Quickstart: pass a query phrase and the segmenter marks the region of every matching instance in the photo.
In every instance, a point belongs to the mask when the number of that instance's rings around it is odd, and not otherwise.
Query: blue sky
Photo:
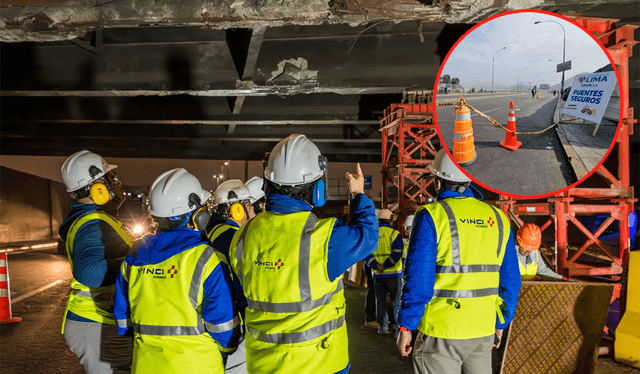
[[[451,54],[441,74],[448,74],[452,77],[458,77],[462,85],[469,88],[491,88],[492,80],[492,65],[494,71],[493,80],[495,89],[514,86],[520,81],[522,85],[558,84],[562,78],[562,73],[556,73],[556,65],[563,61],[563,28],[555,22],[544,22],[534,25],[535,21],[554,21],[562,24],[566,33],[566,61],[572,60],[572,69],[565,72],[565,79],[582,72],[591,72],[610,63],[605,53],[591,37],[575,25],[560,18],[545,14],[532,12],[523,12],[503,16],[483,24],[465,37]]]

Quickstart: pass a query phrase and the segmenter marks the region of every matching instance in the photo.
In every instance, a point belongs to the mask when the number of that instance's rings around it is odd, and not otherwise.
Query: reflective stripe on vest
[[[214,227],[207,235],[209,239],[212,243],[222,234],[228,230],[230,228],[234,230],[234,232],[238,230],[238,228],[232,225],[225,223],[221,223],[214,226]]]
[[[115,292],[115,284],[101,287],[88,287],[82,284],[73,278],[71,282],[71,290],[63,318],[62,331],[63,333],[66,320],[67,310],[75,314],[93,321],[109,324],[115,324],[115,320],[112,313],[113,307],[113,300]],[[134,239],[126,229],[122,223],[105,212],[101,211],[92,211],[79,216],[71,225],[67,234],[66,247],[67,255],[72,273],[74,268],[73,259],[73,248],[76,236],[81,227],[85,224],[91,221],[97,220],[105,222],[112,228],[129,247],[133,244]]]
[[[440,289],[434,290],[434,297],[451,298],[469,298],[489,296],[494,295],[498,295],[498,288],[484,288],[486,289],[463,290],[452,290]]]
[[[538,271],[539,255],[539,251],[532,251],[528,257],[526,257],[519,255],[518,258],[519,268],[521,276],[521,280],[527,280],[531,279],[536,275]],[[526,262],[528,258],[531,259],[531,263],[527,264]]]
[[[173,336],[185,336],[200,335],[209,332],[215,333],[229,331],[233,329],[238,323],[237,317],[219,324],[206,323],[202,318],[198,312],[198,295],[204,276],[204,268],[214,254],[214,250],[208,244],[202,244],[197,247],[205,246],[197,260],[189,283],[188,299],[195,313],[196,322],[196,326],[182,326],[154,324],[155,325],[137,323],[126,320],[119,320],[118,325],[122,327],[132,326],[135,332],[142,335]],[[131,268],[136,265],[130,265],[125,262],[126,266],[123,266],[124,277],[130,282]],[[129,300],[137,297],[129,293]],[[192,318],[187,316],[186,318]]]
[[[460,251],[459,236],[456,219],[450,206],[443,200],[437,202],[443,207],[448,219],[451,229],[451,240],[453,265],[450,266],[436,265],[436,273],[466,273],[499,272],[501,266],[497,264],[489,265],[460,265]],[[498,219],[498,226],[499,234],[497,256],[499,259],[503,241],[503,237],[504,233],[502,221]],[[499,218],[500,216],[497,210],[492,206],[490,206],[494,211],[497,217]],[[475,296],[465,296],[468,297],[477,297]],[[498,294],[496,289],[496,295]]]
[[[379,247],[372,254],[377,263],[382,264],[388,260],[392,263],[391,267],[385,269],[381,272],[376,268],[372,266],[372,271],[374,275],[393,274],[401,274],[403,266],[402,263],[402,256],[398,261],[394,261],[390,254],[395,253],[403,253],[403,248],[392,248],[394,242],[400,234],[397,230],[382,225],[379,229]]]
[[[134,241],[134,237],[125,229],[122,223],[107,213],[102,211],[95,211],[86,213],[77,218],[72,224],[67,234],[66,247],[69,262],[73,273],[73,247],[75,236],[81,227],[86,223],[93,220],[100,220],[105,222],[111,226],[119,235],[130,248]]]
[[[306,312],[330,303],[334,295],[344,290],[341,279],[335,291],[326,294],[315,300],[312,299],[310,282],[309,277],[310,253],[311,249],[311,235],[318,221],[316,215],[310,214],[305,223],[300,238],[300,247],[298,267],[298,278],[301,301],[297,302],[277,303],[252,300],[247,296],[247,301],[250,308],[273,313],[297,313]],[[247,223],[246,227],[241,233],[236,248],[236,258],[239,264],[242,262],[244,239],[250,223]],[[242,282],[242,274],[238,275]]]
[[[465,339],[488,336],[494,332],[496,316],[502,320],[500,308],[502,301],[499,297],[499,274],[506,246],[505,233],[508,221],[502,212],[489,205],[470,198],[448,198],[420,208],[426,209],[433,219],[437,237],[437,256],[436,275],[433,298],[425,307],[425,311],[418,328],[426,335],[442,338],[457,339]]]
[[[498,219],[497,222],[498,227],[499,231],[499,240],[497,250],[497,256],[499,259],[502,246],[504,234],[504,230],[502,220]],[[496,216],[496,217],[500,218],[500,216],[496,208],[490,205],[490,206],[493,210]]]
[[[235,236],[230,247],[230,256],[232,267],[241,280],[248,305],[245,312],[247,357],[253,357],[247,364],[247,371],[251,373],[297,373],[316,372],[332,373],[341,371],[349,365],[347,329],[345,321],[345,302],[342,278],[330,279],[327,273],[328,247],[336,218],[318,219],[310,212],[298,212],[283,214],[264,212],[243,225]]]
[[[216,333],[220,333],[232,330],[239,324],[239,318],[235,317],[234,319],[220,324],[212,324],[205,321],[204,326],[200,323],[196,327],[182,326],[162,326],[150,325],[132,324],[130,320],[116,320],[116,325],[119,327],[124,328],[133,326],[135,331],[140,334],[149,335],[176,336],[179,335],[199,335],[207,332]]]
[[[250,219],[245,225],[243,230],[241,232],[240,236],[238,240],[236,249],[235,254],[236,260],[238,264],[242,264],[243,253],[244,241],[246,233],[251,222]],[[239,266],[234,269],[239,278],[241,283],[243,283],[243,273],[242,268],[243,267]]]
[[[343,326],[346,317],[342,314],[338,319],[326,322],[320,325],[301,332],[287,333],[266,334],[252,328],[248,327],[247,328],[248,333],[257,340],[267,343],[278,344],[289,344],[302,343],[324,335]]]
[[[312,301],[311,297],[300,302],[278,303],[264,302],[247,299],[249,307],[253,309],[257,309],[265,312],[280,313],[297,313],[306,312],[330,303],[334,295],[342,291],[343,291],[343,283],[339,282],[337,289],[333,292],[324,295],[318,299]]]

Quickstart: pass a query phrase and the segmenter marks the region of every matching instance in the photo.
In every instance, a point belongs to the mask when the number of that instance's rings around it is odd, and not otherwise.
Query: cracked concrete
[[[308,61],[301,57],[295,59],[290,59],[284,60],[278,63],[278,69],[271,72],[271,78],[267,80],[267,83],[281,85],[317,85],[318,81],[318,70],[308,70]]]
[[[381,21],[399,22],[409,20],[418,20],[427,22],[472,23],[501,12],[515,9],[534,8],[557,11],[564,8],[571,9],[582,4],[592,6],[608,3],[604,0],[437,0],[430,3],[420,0],[298,0],[287,2],[279,0],[187,0],[179,2],[158,2],[151,0],[95,1],[79,0],[72,1],[54,0],[42,5],[35,5],[33,0],[7,0],[0,7],[0,42],[34,41],[38,42],[64,40],[82,36],[87,32],[100,28],[148,26],[197,26],[215,29],[273,27],[293,25],[347,24],[351,26],[359,26]],[[613,0],[617,4],[632,4],[635,0]]]

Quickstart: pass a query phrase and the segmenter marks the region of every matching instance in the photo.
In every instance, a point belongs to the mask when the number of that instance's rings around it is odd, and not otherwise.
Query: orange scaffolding
[[[630,182],[629,159],[629,136],[633,134],[633,108],[629,108],[629,92],[628,61],[635,43],[633,33],[636,26],[628,25],[616,27],[619,20],[587,17],[568,17],[575,23],[590,31],[606,48],[618,70],[622,115],[619,122],[620,129],[613,149],[605,162],[586,180],[577,187],[544,199],[530,200],[501,195],[498,204],[518,228],[524,223],[522,216],[535,216],[526,219],[539,222],[543,233],[542,253],[550,264],[554,264],[557,272],[568,277],[582,277],[591,281],[599,281],[613,284],[614,292],[611,302],[620,300],[620,315],[624,314],[623,276],[628,266],[630,245],[629,226],[629,214],[633,212],[634,192]],[[436,128],[433,122],[433,111],[431,93],[423,90],[422,104],[408,104],[420,101],[410,95],[405,97],[407,104],[392,104],[384,113],[384,118],[381,123],[383,168],[383,207],[395,208],[401,218],[412,213],[419,206],[430,202],[434,197],[429,187],[434,183],[426,166],[432,162],[437,150],[431,141],[436,135]],[[617,222],[617,240],[606,240],[602,237],[606,230],[614,227]],[[608,169],[604,164],[617,166],[617,171]],[[600,223],[594,217],[603,218]]]
[[[503,195],[498,203],[519,228],[523,223],[521,216],[540,216],[548,219],[540,228],[554,230],[553,242],[546,241],[542,244],[546,248],[552,264],[555,257],[556,272],[568,277],[592,276],[591,280],[610,282],[614,285],[614,295],[612,301],[621,298],[622,276],[628,264],[629,250],[629,214],[633,212],[634,192],[630,183],[629,160],[629,136],[633,134],[633,108],[629,108],[629,98],[628,59],[632,54],[632,48],[637,42],[633,40],[633,31],[637,26],[627,25],[618,28],[615,23],[620,20],[586,17],[568,17],[575,23],[585,28],[595,36],[606,48],[618,70],[620,79],[618,83],[621,94],[621,108],[622,116],[619,123],[620,128],[616,143],[607,160],[617,165],[617,174],[602,165],[585,181],[577,187],[543,200],[519,200]],[[602,234],[617,221],[618,241],[602,240]],[[595,220],[597,216],[607,216],[601,223]],[[587,221],[593,225],[591,231],[588,227]],[[624,310],[624,302],[620,308]]]
[[[411,91],[403,93],[403,104],[393,104],[384,111],[384,117],[381,123],[382,142],[383,208],[392,208],[399,216],[398,222],[402,222],[406,216],[412,214],[418,207],[434,200],[433,178],[429,178],[430,174],[428,166],[433,160],[437,151],[432,140],[438,141],[436,126],[433,119],[432,91]]]

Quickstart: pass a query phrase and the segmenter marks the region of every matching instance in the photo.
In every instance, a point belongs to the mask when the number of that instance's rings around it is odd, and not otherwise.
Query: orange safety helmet
[[[541,232],[539,227],[535,224],[527,223],[520,228],[517,232],[517,240],[520,247],[526,250],[533,251],[538,250],[541,244]]]

